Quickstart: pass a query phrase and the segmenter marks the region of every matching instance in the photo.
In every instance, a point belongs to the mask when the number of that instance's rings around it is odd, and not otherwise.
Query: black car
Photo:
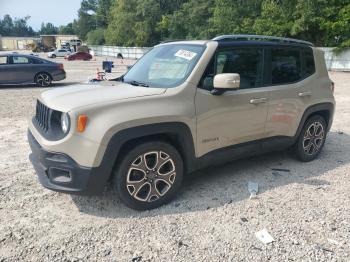
[[[66,73],[64,70],[63,64],[56,63],[31,55],[27,55],[21,54],[14,53],[10,54],[0,54],[0,85],[9,84],[30,84],[34,83],[41,87],[45,87],[50,86],[52,81],[58,81],[62,80],[66,78]]]

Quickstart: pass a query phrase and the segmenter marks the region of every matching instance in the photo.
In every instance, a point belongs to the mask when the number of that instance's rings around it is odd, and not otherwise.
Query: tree
[[[58,32],[59,34],[68,35],[72,35],[76,34],[76,32],[74,28],[73,23],[69,23],[66,25],[62,25],[58,28]]]
[[[58,34],[58,28],[56,27],[51,23],[42,23],[41,26],[41,30],[40,28],[39,34],[44,35],[53,35]]]
[[[158,28],[162,34],[162,40],[165,34],[169,39],[194,39],[199,38],[204,39],[210,37],[209,24],[209,19],[212,15],[214,4],[214,0],[190,0],[190,1],[183,3],[180,10],[174,12],[170,14],[165,16],[163,15],[160,22],[158,24]]]
[[[253,33],[253,27],[255,19],[260,15],[261,10],[261,6],[262,0],[215,0],[215,6],[213,12],[213,16],[210,20],[210,29],[211,35],[230,34],[249,34]]]
[[[103,45],[105,43],[104,30],[105,29],[99,28],[101,29],[96,29],[92,31],[90,31],[87,35],[87,43],[91,45]]]
[[[130,46],[135,44],[134,40],[136,36],[133,28],[135,24],[136,16],[134,9],[137,4],[137,0],[118,0],[113,6],[111,10],[110,16],[110,21],[107,29],[105,35],[106,40],[107,44],[116,45],[123,45]]]
[[[22,18],[18,18],[12,19],[10,15],[9,16],[8,14],[4,16],[2,20],[0,18],[0,35],[7,36],[31,36],[36,35],[34,31],[31,27],[27,25],[27,23],[30,18],[30,16],[29,16]]]
[[[261,14],[255,19],[252,30],[253,28],[254,33],[259,34],[273,36],[279,36],[284,37],[291,36],[291,30],[293,26],[294,22],[294,12],[297,0],[284,1],[268,0],[263,0],[261,7]]]
[[[78,31],[77,29],[78,34],[81,39],[85,40],[88,32],[96,29],[97,27],[96,10],[97,12],[97,0],[84,0],[81,2],[81,6],[78,12],[78,16],[77,25]]]
[[[6,36],[11,36],[14,25],[13,26],[13,21],[10,15],[6,14],[3,18],[2,22],[1,20],[0,23],[1,27],[0,28],[1,29],[0,34]]]
[[[98,26],[103,28],[107,28],[109,20],[110,12],[111,7],[113,2],[112,0],[98,0],[96,11],[96,15],[97,23]]]

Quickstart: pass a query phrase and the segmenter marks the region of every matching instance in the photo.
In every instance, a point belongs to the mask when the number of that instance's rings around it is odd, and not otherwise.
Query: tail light
[[[334,93],[335,87],[335,83],[333,82],[331,82],[331,89],[332,93]]]
[[[62,64],[58,64],[58,68],[62,70],[64,70],[64,65]]]

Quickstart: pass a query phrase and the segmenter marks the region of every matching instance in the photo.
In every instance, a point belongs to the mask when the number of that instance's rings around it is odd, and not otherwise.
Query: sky
[[[39,30],[42,22],[50,22],[57,26],[66,24],[73,21],[77,17],[77,13],[80,6],[81,0],[0,0],[0,17],[2,18],[5,14],[9,14],[12,18],[16,17],[20,18],[24,17],[28,15],[31,17],[28,23],[34,30]]]

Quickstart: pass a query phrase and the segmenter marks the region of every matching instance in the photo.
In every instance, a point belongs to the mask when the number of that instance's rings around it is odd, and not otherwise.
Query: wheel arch
[[[332,124],[334,111],[334,104],[330,102],[325,102],[327,103],[321,103],[313,105],[307,108],[304,112],[301,120],[298,127],[295,137],[296,138],[299,136],[302,129],[306,121],[311,117],[315,115],[319,115],[323,117],[324,117],[325,120],[327,125],[327,133],[330,129]]]
[[[196,164],[194,140],[189,127],[185,123],[179,122],[168,122],[162,123],[152,124],[128,128],[120,131],[114,134],[109,141],[101,162],[97,168],[99,173],[104,174],[105,180],[105,184],[112,177],[113,170],[123,157],[126,151],[130,150],[132,148],[137,144],[143,142],[159,140],[169,143],[177,149],[183,159],[184,165],[184,173],[190,172],[196,169]]]
[[[40,71],[36,73],[34,77],[34,83],[36,83],[36,79],[39,74],[44,73],[48,75],[49,75],[49,76],[52,82],[53,78],[52,76],[49,72],[45,71]]]

